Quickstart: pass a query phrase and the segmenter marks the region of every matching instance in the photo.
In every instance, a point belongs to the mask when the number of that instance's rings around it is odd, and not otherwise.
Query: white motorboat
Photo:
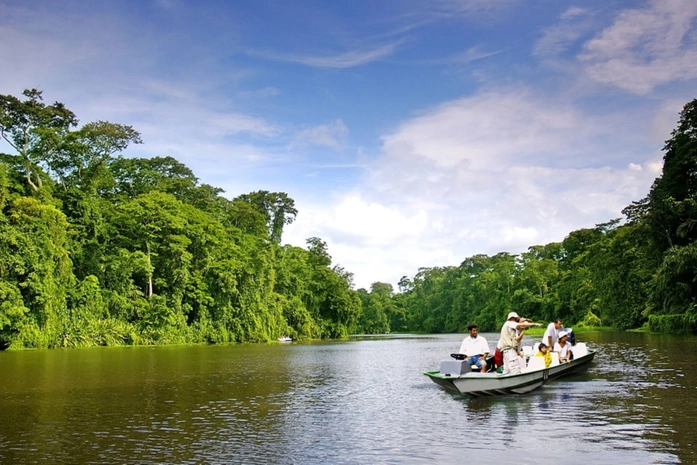
[[[472,371],[469,365],[462,361],[442,361],[440,370],[423,373],[437,384],[447,389],[456,391],[463,395],[474,397],[516,394],[524,394],[540,387],[550,380],[565,376],[586,369],[593,359],[596,351],[587,349],[585,343],[580,343],[573,346],[574,359],[567,363],[559,363],[556,353],[552,353],[552,363],[549,367],[545,367],[543,357],[530,356],[525,368],[521,373],[504,375],[493,371],[482,373],[478,371]]]

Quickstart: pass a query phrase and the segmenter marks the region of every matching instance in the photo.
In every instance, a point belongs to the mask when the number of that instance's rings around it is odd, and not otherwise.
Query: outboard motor
[[[567,341],[573,346],[576,344],[575,335],[572,328],[563,328],[563,330],[567,332]]]

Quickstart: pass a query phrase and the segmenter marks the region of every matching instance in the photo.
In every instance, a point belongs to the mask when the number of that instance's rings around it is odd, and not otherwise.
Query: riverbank
[[[575,326],[570,326],[576,334],[595,332],[603,332],[616,331],[618,330],[609,326],[602,326],[592,327],[580,325]],[[546,327],[541,327],[537,328],[531,328],[526,331],[526,335],[531,336],[542,336],[546,330]]]

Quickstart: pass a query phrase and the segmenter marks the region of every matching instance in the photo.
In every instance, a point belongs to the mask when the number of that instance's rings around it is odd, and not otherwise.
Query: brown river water
[[[600,351],[587,372],[553,381],[532,393],[521,396],[469,399],[445,392],[421,373],[434,369],[459,347],[463,334],[425,336],[397,335],[354,339],[342,342],[208,346],[110,348],[7,352],[0,352],[0,464],[435,464],[643,464],[697,464],[697,337],[612,332],[578,334],[577,339]],[[493,347],[498,335],[483,333]]]

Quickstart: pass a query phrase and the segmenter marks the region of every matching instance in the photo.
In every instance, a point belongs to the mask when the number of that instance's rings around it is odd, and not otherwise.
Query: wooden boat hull
[[[550,380],[565,376],[586,369],[593,359],[596,351],[588,351],[587,354],[570,362],[553,366],[549,368],[515,374],[504,375],[490,372],[486,373],[473,372],[457,376],[448,376],[437,371],[425,372],[428,377],[437,384],[451,391],[455,390],[463,395],[475,397],[499,395],[522,394],[530,392],[540,387]]]

